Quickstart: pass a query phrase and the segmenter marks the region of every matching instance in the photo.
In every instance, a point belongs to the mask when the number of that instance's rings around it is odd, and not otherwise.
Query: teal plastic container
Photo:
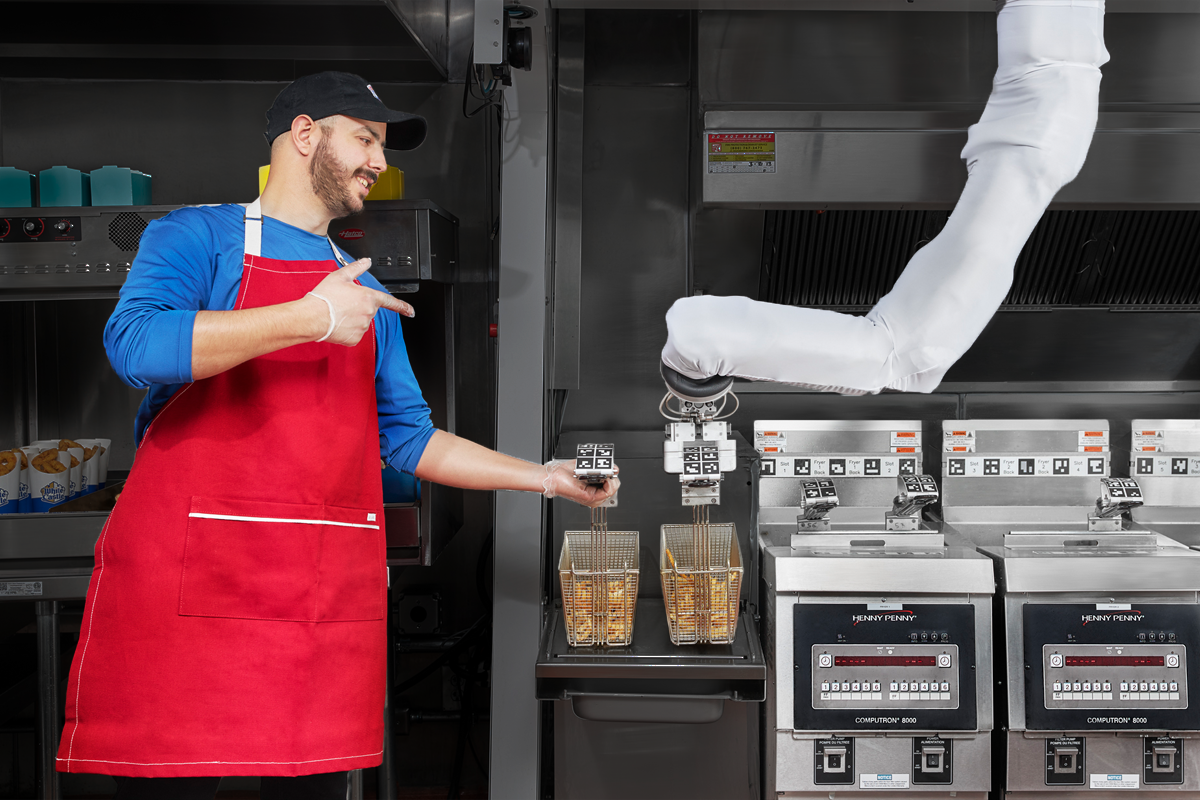
[[[35,176],[25,171],[12,167],[0,167],[0,208],[25,208],[33,206]]]
[[[55,166],[39,172],[39,205],[45,207],[92,206],[89,174],[63,166]]]
[[[92,205],[99,206],[138,205],[152,205],[152,179],[150,175],[132,169],[115,166],[105,166],[90,173]]]

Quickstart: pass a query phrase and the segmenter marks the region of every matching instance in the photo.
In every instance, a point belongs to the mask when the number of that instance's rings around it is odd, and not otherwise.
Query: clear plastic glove
[[[599,486],[589,485],[574,477],[575,459],[568,460],[551,460],[545,464],[546,476],[543,482],[543,495],[548,498],[561,497],[588,507],[596,507],[617,493],[620,485],[619,477],[615,476]],[[619,467],[615,471],[619,473]]]
[[[411,305],[399,300],[384,292],[359,285],[355,282],[372,264],[368,257],[351,263],[329,274],[304,298],[314,305],[314,314],[319,310],[324,314],[328,327],[324,335],[314,341],[326,341],[347,346],[355,346],[369,328],[377,311],[381,308],[389,309],[408,317],[413,317],[415,313]]]

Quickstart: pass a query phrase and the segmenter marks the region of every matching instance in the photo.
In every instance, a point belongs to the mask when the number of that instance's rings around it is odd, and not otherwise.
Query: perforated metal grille
[[[1006,306],[1200,307],[1200,211],[1058,210],[1046,212],[1018,257]],[[786,304],[854,309],[868,309],[890,289],[912,255],[943,228],[948,211],[832,210],[828,211],[770,211],[766,214],[760,276],[760,299]]]
[[[148,224],[140,215],[130,212],[124,212],[116,215],[109,224],[108,229],[110,240],[118,249],[127,252],[135,251],[139,248],[140,239]]]

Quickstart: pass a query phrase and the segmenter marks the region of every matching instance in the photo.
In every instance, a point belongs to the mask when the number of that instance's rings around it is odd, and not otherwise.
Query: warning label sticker
[[[758,452],[763,453],[777,453],[786,451],[786,433],[782,431],[755,431],[755,447]]]
[[[976,438],[974,430],[955,430],[945,429],[943,432],[943,452],[975,452],[976,448]]]
[[[919,432],[911,431],[890,431],[890,445],[893,452],[916,452],[920,450],[921,444]]]
[[[1107,450],[1109,445],[1109,431],[1105,430],[1101,431],[1079,431],[1078,436],[1079,452],[1102,452]]]
[[[43,583],[40,581],[8,581],[6,582],[0,582],[0,596],[39,596],[43,594]]]
[[[1164,447],[1165,431],[1159,430],[1134,430],[1132,438],[1132,450],[1136,452],[1153,452],[1162,451]]]
[[[909,774],[891,773],[880,773],[878,774],[860,774],[859,789],[909,789]]]
[[[1090,788],[1095,789],[1138,789],[1140,785],[1140,776],[1136,774],[1090,774]]]
[[[775,133],[770,132],[720,133],[707,132],[707,169],[709,173],[775,173],[776,148]]]

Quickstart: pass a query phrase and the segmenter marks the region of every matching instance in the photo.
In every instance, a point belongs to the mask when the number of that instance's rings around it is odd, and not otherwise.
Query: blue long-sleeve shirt
[[[109,360],[121,379],[135,388],[149,388],[135,420],[135,441],[140,444],[146,428],[170,397],[184,384],[191,382],[192,339],[195,316],[199,310],[229,310],[234,307],[242,275],[244,240],[243,208],[239,205],[182,208],[148,224],[116,307],[105,328],[104,341]],[[433,432],[428,405],[424,401],[407,356],[398,314],[382,309],[375,315],[376,357],[375,378],[382,458],[396,468],[412,474]],[[328,240],[274,219],[264,217],[262,233],[262,256],[282,260],[330,260],[332,255]],[[359,279],[365,287],[384,289],[368,272]]]

